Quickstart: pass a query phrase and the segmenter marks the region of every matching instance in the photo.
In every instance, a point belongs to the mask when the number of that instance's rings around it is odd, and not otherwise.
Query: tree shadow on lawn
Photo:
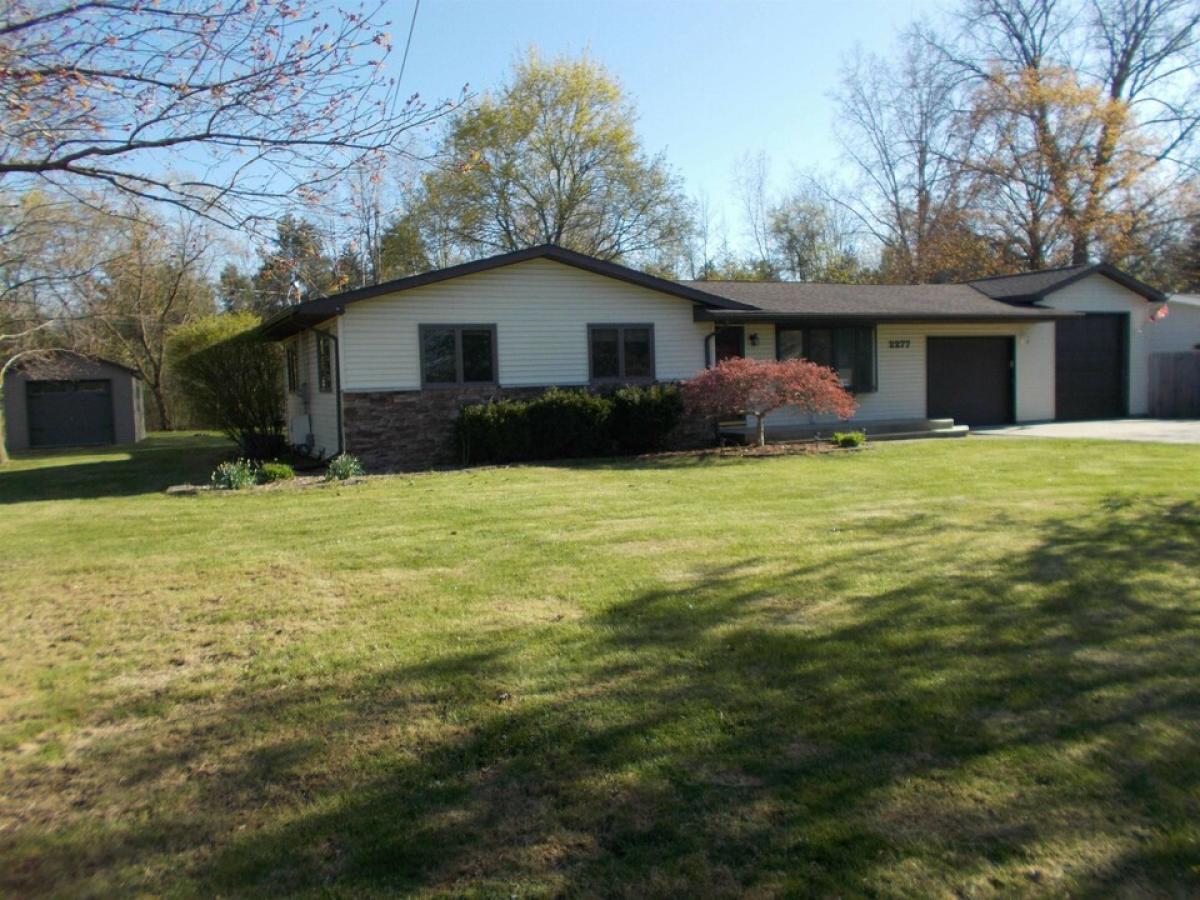
[[[206,434],[152,436],[137,444],[14,454],[12,466],[0,467],[0,504],[70,499],[89,499],[160,492],[173,485],[185,483],[206,483],[214,467],[235,452],[234,445],[224,438]],[[113,459],[95,458],[118,455],[122,458]]]
[[[931,563],[885,592],[835,596],[828,583],[854,559],[763,575],[760,559],[711,568],[686,585],[666,584],[639,593],[595,615],[585,638],[548,636],[551,658],[527,695],[509,696],[506,687],[535,665],[522,645],[505,640],[353,680],[230,696],[166,748],[122,748],[92,763],[129,790],[185,775],[201,813],[189,821],[153,816],[90,841],[57,840],[10,887],[29,891],[56,870],[84,880],[95,870],[134,865],[212,843],[187,874],[204,894],[425,892],[631,895],[777,893],[1008,893],[1034,890],[1185,893],[1197,889],[1195,817],[1200,816],[1200,608],[1173,583],[1194,589],[1200,504],[1162,506],[1140,501],[1053,525],[1028,552],[961,572],[952,545],[927,555]],[[310,725],[307,736],[276,739],[274,722]]]

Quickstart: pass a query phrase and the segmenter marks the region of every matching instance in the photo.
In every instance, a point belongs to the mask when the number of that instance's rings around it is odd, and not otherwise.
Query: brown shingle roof
[[[713,311],[713,318],[746,319],[763,319],[781,315],[814,318],[930,319],[968,320],[983,319],[1009,320],[1059,318],[1075,314],[1027,305],[1016,305],[992,299],[969,285],[959,284],[915,285],[873,285],[782,282],[692,281],[683,284],[756,307],[754,312],[728,311]]]
[[[1147,284],[1108,264],[1099,263],[1044,270],[1014,275],[993,277],[970,282],[971,286],[995,299],[1011,302],[1035,302],[1058,290],[1093,274],[1100,274],[1153,302],[1166,302],[1166,295]]]

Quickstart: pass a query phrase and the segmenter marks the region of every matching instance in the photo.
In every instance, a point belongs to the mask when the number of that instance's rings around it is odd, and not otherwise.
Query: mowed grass
[[[678,458],[382,477],[360,484],[227,495],[164,496],[165,482],[202,479],[225,449],[215,438],[157,437],[135,451],[22,458],[0,472],[0,593],[0,893],[16,896],[365,896],[391,894],[474,896],[833,896],[1196,895],[1200,879],[1200,447],[989,439],[880,445],[865,452],[767,459]]]

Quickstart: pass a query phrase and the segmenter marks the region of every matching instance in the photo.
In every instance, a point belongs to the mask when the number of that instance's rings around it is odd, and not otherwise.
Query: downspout
[[[712,368],[715,357],[715,340],[716,336],[714,323],[713,329],[705,336],[704,343],[705,369]],[[719,422],[714,420],[713,425],[713,440],[717,445],[721,445],[721,439]]]

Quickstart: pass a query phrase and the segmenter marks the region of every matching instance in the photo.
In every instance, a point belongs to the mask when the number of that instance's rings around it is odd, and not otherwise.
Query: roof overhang
[[[259,333],[270,340],[279,340],[343,312],[348,305],[359,301],[398,293],[427,285],[537,259],[545,259],[684,299],[705,308],[731,310],[750,310],[754,307],[624,266],[554,245],[540,245],[415,275],[308,301],[281,311],[264,322]]]
[[[1040,291],[1004,297],[1002,302],[1019,303],[1032,303],[1043,302],[1055,293],[1092,275],[1100,275],[1141,296],[1149,302],[1156,303],[1167,303],[1170,299],[1169,295],[1108,263],[1098,263],[1086,267],[1065,277]]]
[[[314,308],[327,298],[322,298],[312,302],[313,308],[307,308],[309,304],[300,304],[283,310],[270,317],[260,325],[258,331],[261,336],[269,340],[277,341],[313,327],[343,312],[343,307],[339,305],[331,305]]]
[[[794,324],[798,325],[813,324],[836,325],[840,324],[927,323],[1008,323],[1052,321],[1081,316],[1079,312],[1066,310],[1040,309],[1036,311],[1017,310],[1010,314],[948,314],[926,313],[901,314],[893,313],[819,313],[773,312],[765,310],[737,311],[725,311],[696,308],[693,313],[694,321],[727,324],[756,323]]]

